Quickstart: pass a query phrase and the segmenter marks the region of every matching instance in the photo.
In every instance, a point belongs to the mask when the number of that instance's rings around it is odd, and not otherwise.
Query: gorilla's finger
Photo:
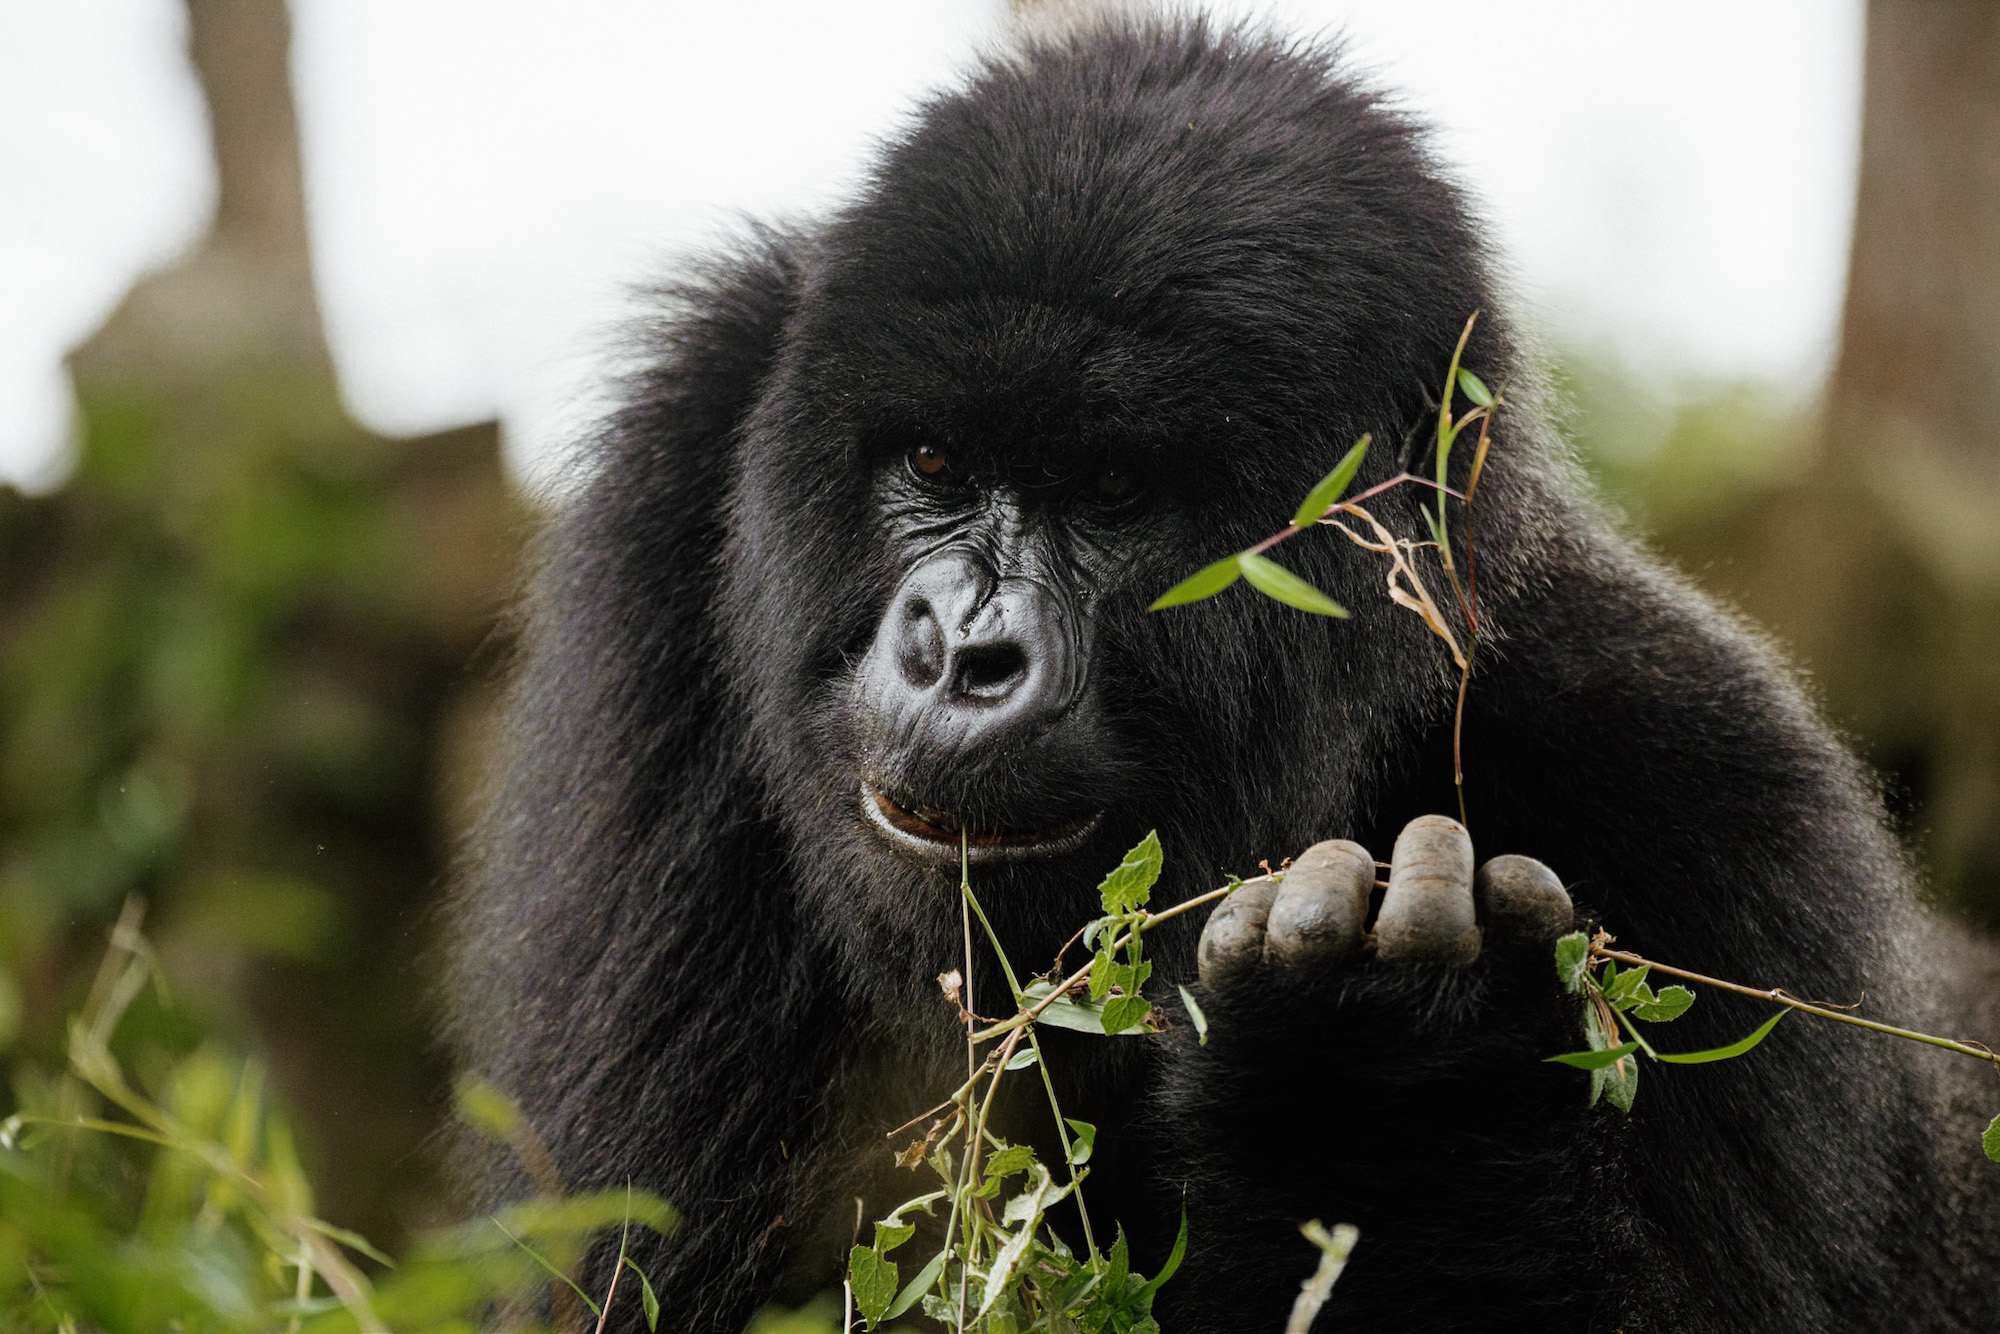
[[[1574,926],[1573,902],[1557,876],[1548,866],[1532,858],[1510,854],[1489,859],[1478,871],[1474,891],[1487,934],[1497,941],[1526,944],[1548,944]]]
[[[1469,835],[1460,823],[1442,816],[1423,816],[1411,822],[1397,839],[1388,887],[1375,927],[1379,958],[1392,962],[1470,963],[1479,955],[1482,934],[1476,923],[1473,895],[1473,850]]]
[[[1200,938],[1197,958],[1200,981],[1209,986],[1225,986],[1239,980],[1263,960],[1266,922],[1278,887],[1267,880],[1246,885],[1227,898],[1211,913]]]
[[[1339,839],[1315,844],[1298,857],[1286,872],[1270,908],[1266,928],[1266,945],[1273,960],[1289,966],[1333,967],[1352,957],[1361,943],[1376,872],[1371,852],[1356,843]]]

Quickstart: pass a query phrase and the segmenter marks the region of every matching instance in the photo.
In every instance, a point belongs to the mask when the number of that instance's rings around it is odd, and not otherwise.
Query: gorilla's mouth
[[[861,806],[871,825],[893,845],[931,860],[957,860],[962,845],[971,861],[1002,860],[1052,856],[1079,847],[1099,823],[1103,812],[1096,812],[1041,829],[995,829],[970,827],[957,816],[893,797],[871,783],[863,781]]]

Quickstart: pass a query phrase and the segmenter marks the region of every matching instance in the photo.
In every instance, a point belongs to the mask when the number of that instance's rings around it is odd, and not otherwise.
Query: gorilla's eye
[[[1139,489],[1141,478],[1132,468],[1117,464],[1106,464],[1098,470],[1093,483],[1093,494],[1096,499],[1105,503],[1116,503],[1130,498]]]
[[[917,445],[910,450],[909,459],[912,467],[923,476],[942,479],[950,462],[947,453],[941,446],[926,443]]]

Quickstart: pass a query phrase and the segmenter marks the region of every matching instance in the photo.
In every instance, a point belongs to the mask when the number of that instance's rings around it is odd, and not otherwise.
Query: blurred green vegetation
[[[1625,513],[1635,531],[1704,586],[1764,628],[1801,669],[1829,716],[1883,779],[1885,797],[1917,859],[1926,895],[1943,908],[1988,933],[2000,930],[2000,666],[2000,526],[1989,480],[1969,475],[1954,484],[1922,468],[1923,454],[1879,452],[1863,467],[1829,444],[1821,401],[1791,385],[1654,379],[1630,368],[1574,355],[1558,377],[1571,437],[1606,498]]]
[[[212,1035],[264,1055],[303,1121],[306,1161],[322,1168],[328,1207],[374,1234],[391,1238],[435,1212],[435,1176],[421,1144],[436,1124],[444,1082],[426,1032],[421,917],[450,858],[445,789],[476,746],[486,679],[473,665],[509,587],[523,516],[503,475],[491,426],[408,442],[371,437],[346,419],[326,377],[263,366],[186,389],[135,375],[81,384],[81,443],[72,479],[46,498],[0,491],[0,1043],[25,1068],[55,1068],[121,902],[136,895],[151,904],[151,932],[181,993],[174,1020],[133,1018],[157,1053],[133,1049],[138,1069],[163,1069]]]

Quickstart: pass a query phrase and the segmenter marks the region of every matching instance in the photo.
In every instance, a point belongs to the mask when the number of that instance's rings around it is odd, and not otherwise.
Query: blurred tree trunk
[[[298,1113],[325,1214],[384,1243],[448,1207],[423,1149],[448,1101],[427,1023],[424,914],[452,861],[452,820],[438,794],[464,772],[485,714],[486,686],[468,667],[509,595],[525,516],[503,473],[495,424],[391,442],[359,428],[344,412],[314,293],[284,0],[187,0],[191,56],[209,111],[220,190],[211,230],[185,258],[139,281],[100,331],[71,355],[82,429],[74,475],[56,494],[29,498],[0,486],[0,968],[0,981],[18,979],[25,1014],[16,1048],[59,1062],[64,1024],[124,896],[138,893],[190,1022],[250,1045],[271,1064],[285,1102]]]
[[[1867,13],[1861,165],[1841,340],[1817,459],[1795,485],[1706,530],[1662,533],[1663,543],[1780,632],[1812,669],[1834,713],[1886,773],[1943,900],[1989,926],[2000,927],[2000,3],[1995,0],[1870,0]]]
[[[189,256],[136,284],[112,319],[70,357],[73,373],[83,380],[139,374],[189,386],[222,370],[287,362],[329,388],[334,383],[311,275],[298,131],[289,78],[290,25],[283,0],[188,0],[190,54],[207,105],[219,187],[216,210],[209,232]]]
[[[1893,608],[1857,631],[1871,636],[1888,663],[1910,664],[1909,641],[1933,645],[1925,678],[1899,690],[1880,672],[1889,697],[1876,707],[1914,762],[1926,801],[1924,825],[1941,888],[1991,921],[2000,916],[2000,4],[1993,0],[1872,0],[1868,7],[1861,169],[1842,340],[1827,413],[1829,463],[1862,477],[1921,577],[1887,592],[1931,624],[1913,637]]]

